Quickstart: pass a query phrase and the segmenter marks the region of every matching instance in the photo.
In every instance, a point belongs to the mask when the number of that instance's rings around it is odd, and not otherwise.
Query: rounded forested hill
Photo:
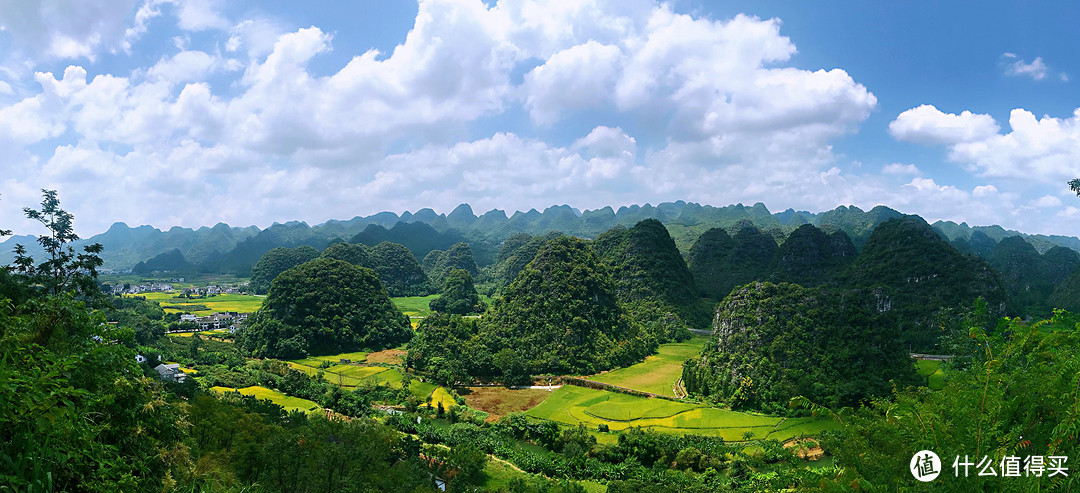
[[[437,312],[460,315],[465,315],[481,313],[486,310],[486,304],[480,300],[474,285],[472,277],[468,271],[463,269],[452,269],[445,278],[442,291],[438,297],[432,300],[429,304],[430,309]]]
[[[673,308],[687,322],[704,329],[711,318],[710,308],[702,304],[692,275],[665,226],[657,219],[645,219],[628,229],[622,226],[618,226],[598,236],[591,245],[599,257],[611,270],[619,300],[628,303],[656,301]]]
[[[504,290],[502,299],[482,319],[480,336],[493,354],[507,348],[513,351],[520,367],[528,374],[553,373],[589,374],[643,358],[655,349],[655,341],[642,337],[637,326],[632,324],[617,302],[614,282],[606,268],[583,240],[567,237],[558,237],[545,243],[512,284]]]
[[[265,294],[270,287],[273,280],[284,271],[311,260],[319,256],[319,251],[310,246],[303,245],[296,248],[278,247],[267,251],[252,268],[250,276],[250,287],[256,294]]]
[[[693,275],[700,294],[705,297],[716,299],[721,299],[730,291],[730,287],[725,291],[726,282],[723,278],[722,273],[727,259],[734,247],[734,239],[724,230],[720,228],[712,228],[703,233],[692,246],[688,255],[688,267]]]
[[[370,250],[375,269],[390,295],[395,297],[402,296],[423,296],[429,294],[431,290],[428,279],[416,258],[408,248],[398,243],[381,242]]]
[[[413,335],[408,318],[394,306],[374,271],[335,259],[319,258],[285,271],[275,278],[260,311],[253,317],[253,321],[238,333],[238,344],[256,356],[288,359],[313,355],[333,354],[364,349],[379,349],[396,346],[407,341]]]
[[[469,244],[465,242],[460,242],[453,245],[446,251],[438,250],[433,250],[425,256],[422,265],[425,272],[434,284],[440,285],[450,272],[454,269],[465,269],[471,276],[475,277],[480,272]]]
[[[319,256],[323,258],[330,258],[344,261],[359,266],[373,268],[375,264],[371,254],[366,246],[362,244],[351,244],[340,242],[329,245]]]
[[[789,282],[807,286],[814,286],[828,283],[838,280],[845,270],[856,258],[857,252],[849,237],[842,231],[838,230],[830,234],[810,224],[803,224],[794,230],[778,248],[771,276],[773,282]]]
[[[877,297],[867,290],[845,290],[827,287],[808,288],[793,284],[751,283],[733,291],[717,308],[712,341],[704,347],[700,357],[684,363],[683,382],[689,392],[738,408],[783,413],[792,397],[803,396],[815,403],[831,407],[856,405],[868,397],[889,394],[892,380],[901,386],[914,383],[914,369],[906,347],[891,317],[877,312]]]
[[[768,278],[772,262],[778,247],[773,237],[760,231],[751,222],[743,221],[736,225],[737,231],[729,242],[722,231],[710,230],[703,234],[691,248],[690,257],[690,270],[699,286],[704,297],[718,300],[727,296],[734,287]]]
[[[1003,315],[1006,295],[1000,278],[982,258],[962,254],[948,243],[922,219],[913,215],[884,222],[874,230],[860,254],[845,275],[847,286],[866,288],[881,287],[887,291],[889,309],[896,311],[901,322],[908,327],[905,338],[915,350],[932,350],[938,341],[933,318],[943,308],[970,306],[977,297],[983,297],[994,316]]]
[[[542,246],[552,239],[559,237],[559,233],[550,233],[539,236],[532,236],[521,232],[508,238],[500,250],[497,262],[493,267],[493,275],[496,285],[501,288],[507,286],[517,278],[520,273],[534,258]]]

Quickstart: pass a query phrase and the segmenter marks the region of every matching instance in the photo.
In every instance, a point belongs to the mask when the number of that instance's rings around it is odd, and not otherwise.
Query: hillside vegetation
[[[334,259],[320,258],[305,263],[284,272],[274,280],[262,308],[248,325],[239,332],[237,341],[246,350],[255,355],[288,359],[366,349],[380,349],[405,343],[411,336],[411,327],[407,319],[392,303],[374,271]]]
[[[753,409],[776,413],[786,413],[789,400],[799,395],[831,407],[856,405],[867,397],[885,395],[890,391],[892,382],[902,385],[915,383],[914,369],[899,327],[892,323],[892,317],[878,310],[879,297],[871,292],[830,288],[806,288],[793,284],[754,283],[737,289],[720,304],[717,310],[712,341],[704,347],[700,357],[688,360],[683,370],[683,381],[687,391],[739,409]]]

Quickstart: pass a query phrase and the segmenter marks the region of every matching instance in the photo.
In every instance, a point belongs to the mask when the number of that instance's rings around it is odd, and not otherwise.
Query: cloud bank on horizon
[[[295,219],[319,222],[388,210],[399,212],[429,207],[444,213],[465,201],[479,213],[489,209],[524,210],[565,203],[581,209],[680,200],[718,205],[763,202],[772,209],[827,210],[846,203],[866,208],[881,204],[928,218],[1001,225],[1034,233],[1078,234],[1079,202],[1064,183],[1080,174],[1080,110],[1052,117],[1014,106],[943,111],[956,103],[868,85],[843,67],[812,65],[784,30],[785,20],[750,12],[730,14],[648,0],[559,2],[531,1],[423,0],[382,28],[353,29],[356,23],[379,24],[379,12],[295,12],[262,4],[193,0],[129,0],[117,3],[18,0],[0,11],[0,104],[0,225],[24,234],[37,232],[19,211],[40,201],[41,188],[56,189],[84,237],[103,231],[114,221],[158,226],[261,225]],[[988,71],[1016,85],[1068,84],[1069,60],[996,51],[986,54]]]

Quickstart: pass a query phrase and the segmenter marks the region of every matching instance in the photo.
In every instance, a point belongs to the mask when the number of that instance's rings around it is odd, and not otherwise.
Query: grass
[[[224,393],[225,392],[237,391],[244,395],[252,395],[260,399],[268,399],[276,404],[280,405],[288,411],[296,410],[305,411],[317,410],[319,407],[315,402],[305,399],[285,395],[278,391],[259,386],[245,387],[247,388],[236,389],[228,387],[211,387],[212,391]]]
[[[649,428],[661,432],[718,436],[728,441],[741,441],[745,432],[751,431],[755,438],[772,438],[784,440],[798,436],[815,434],[835,426],[831,421],[812,418],[784,418],[730,411],[687,402],[678,402],[661,399],[652,399],[573,386],[563,386],[542,403],[527,412],[529,416],[575,426],[580,423],[591,429],[596,429],[599,424],[606,424],[613,431],[637,427]]]
[[[917,375],[926,379],[926,385],[933,390],[939,390],[945,387],[946,381],[944,372],[940,361],[924,360],[919,360],[915,363]]]
[[[425,403],[437,387],[436,385],[426,382],[422,382],[418,380],[413,380],[409,389],[411,394]]]
[[[709,341],[709,336],[696,336],[685,342],[664,344],[659,346],[657,355],[649,356],[643,362],[609,372],[586,377],[588,379],[650,393],[670,396],[674,396],[673,387],[682,376],[682,364],[688,358],[699,355],[703,347]]]
[[[149,301],[154,301],[163,305],[184,306],[204,305],[207,309],[189,312],[199,316],[205,316],[217,312],[253,313],[261,307],[264,297],[260,296],[236,294],[224,294],[202,298],[189,299],[176,297],[182,293],[175,291],[169,292],[148,292],[135,295],[125,294],[126,297],[144,297]],[[188,310],[173,308],[165,308],[166,313],[182,313]]]
[[[470,408],[482,410],[489,413],[489,420],[495,420],[499,417],[517,411],[525,411],[538,405],[552,395],[553,391],[534,389],[510,389],[502,387],[470,387],[464,395],[467,404]]]

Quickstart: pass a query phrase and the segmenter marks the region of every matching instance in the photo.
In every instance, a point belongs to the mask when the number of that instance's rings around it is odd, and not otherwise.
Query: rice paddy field
[[[221,393],[237,391],[244,395],[252,395],[259,399],[268,399],[277,404],[282,406],[287,411],[299,410],[302,411],[309,411],[321,409],[315,402],[305,399],[288,396],[278,391],[259,386],[253,386],[249,387],[236,389],[228,387],[212,387],[210,390]]]
[[[647,357],[645,361],[609,372],[585,377],[592,380],[637,390],[661,395],[674,396],[673,388],[677,381],[681,378],[683,362],[688,358],[699,355],[709,336],[697,336],[685,342],[659,345],[658,354]]]
[[[926,380],[924,383],[932,390],[939,390],[945,387],[946,381],[945,375],[940,361],[924,360],[918,360],[915,365],[918,376]]]
[[[412,317],[425,317],[431,313],[429,306],[430,301],[439,296],[437,295],[431,295],[427,296],[399,297],[390,298],[394,305],[406,315]]]
[[[293,362],[287,362],[289,367],[312,376],[317,375],[321,370],[326,381],[344,388],[353,388],[367,384],[376,385],[381,384],[401,387],[402,375],[397,369],[379,366],[335,365],[325,369]]]
[[[364,362],[368,356],[368,352],[359,351],[361,352],[356,352],[342,353],[334,355],[317,356],[301,359],[291,360],[291,362],[304,365],[317,367],[324,362],[338,363],[343,359],[347,359],[354,363]]]
[[[661,432],[718,436],[727,441],[743,441],[748,437],[754,439],[774,438],[781,441],[800,436],[816,434],[836,426],[831,420],[812,418],[785,418],[752,414],[720,409],[693,403],[641,397],[565,385],[557,390],[541,404],[526,412],[529,416],[575,426],[580,423],[591,429],[596,429],[598,425],[605,424],[613,431],[637,427],[648,428]]]
[[[164,308],[166,313],[192,313],[198,316],[205,316],[217,312],[253,313],[259,309],[265,297],[261,296],[236,294],[224,294],[202,298],[189,299],[176,297],[183,293],[175,291],[169,292],[151,292],[136,294],[125,294],[124,297],[144,297],[149,301],[156,301]],[[198,309],[203,307],[207,309]]]
[[[418,317],[422,318],[432,314],[428,304],[439,295],[430,295],[426,296],[402,297],[390,298],[394,305],[406,315],[410,317]],[[492,301],[488,296],[480,295],[481,300],[490,305]]]
[[[428,402],[432,407],[436,407],[441,403],[444,410],[448,410],[453,407],[458,406],[454,398],[449,392],[448,390],[443,387],[437,387],[432,393]]]

